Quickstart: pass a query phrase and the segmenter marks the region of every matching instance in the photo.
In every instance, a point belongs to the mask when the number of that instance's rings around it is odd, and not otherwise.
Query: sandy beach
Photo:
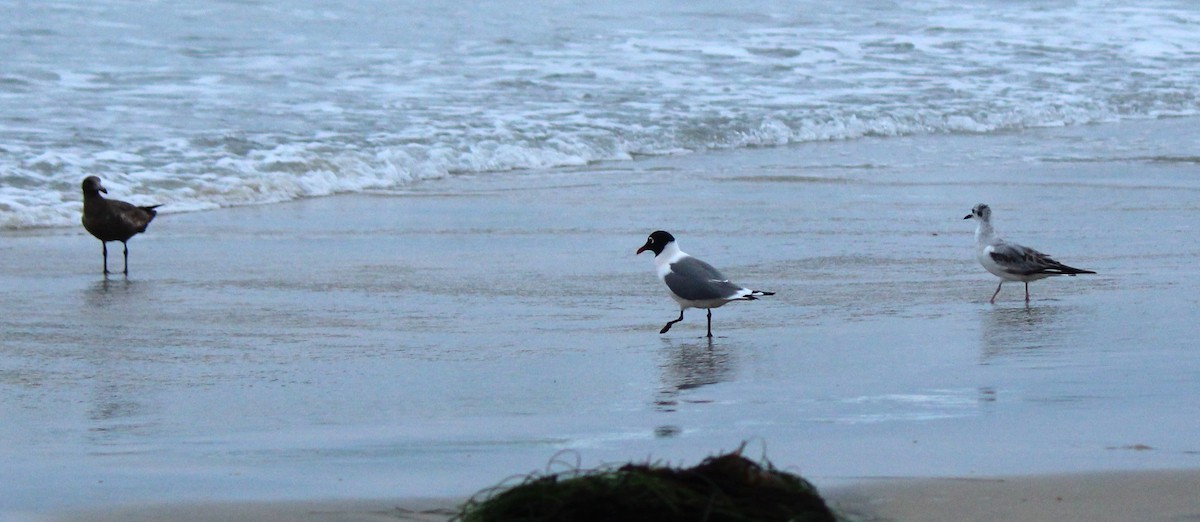
[[[75,520],[226,520],[405,520],[394,508],[414,498],[462,498],[513,475],[555,466],[649,459],[688,463],[750,440],[750,457],[760,452],[877,520],[1131,520],[1179,520],[1196,516],[1196,472],[1200,467],[1199,361],[1193,350],[1200,295],[1196,154],[1192,120],[1181,119],[982,136],[894,138],[712,153],[427,182],[405,190],[190,213],[164,213],[130,245],[130,277],[102,277],[99,243],[75,227],[4,233],[0,249],[4,343],[0,353],[0,459],[6,463],[0,517]],[[654,276],[651,259],[633,253],[654,229],[671,230],[686,251],[715,264],[740,283],[777,292],[776,297],[714,310],[714,341],[704,340],[704,313],[693,310],[666,336],[656,332],[679,312]],[[997,282],[973,261],[972,224],[961,219],[979,201],[992,204],[999,232],[1099,275],[1035,282],[1028,307],[1017,284],[1006,285],[996,305],[986,303]],[[1115,141],[1135,144],[1118,157],[1107,154]]]
[[[1200,514],[1200,503],[1194,493],[1200,488],[1200,471],[1169,471],[1114,472],[1026,477],[962,478],[879,478],[826,491],[825,496],[845,519],[854,522],[1032,522],[1050,520],[1066,522],[1164,522],[1196,519]],[[211,522],[245,520],[268,522],[373,522],[387,521],[442,522],[456,514],[460,499],[383,499],[377,500],[306,502],[209,503],[129,506],[46,517],[61,522],[142,521]]]
[[[1200,471],[1151,471],[1147,472],[1116,472],[1026,477],[913,479],[884,479],[833,492],[835,501],[853,520],[908,522],[1027,522],[1052,520],[1076,522],[1167,521],[1190,520],[1200,517],[1200,505],[1194,493],[1200,489]]]

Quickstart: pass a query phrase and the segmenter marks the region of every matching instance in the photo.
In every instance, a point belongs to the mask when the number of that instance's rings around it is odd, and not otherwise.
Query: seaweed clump
[[[792,521],[797,522],[835,522],[834,515],[811,483],[799,476],[778,470],[766,460],[762,465],[744,458],[739,451],[710,457],[694,467],[680,468],[647,464],[628,464],[585,471],[530,475],[517,485],[482,492],[467,502],[453,520],[464,522],[700,522]]]

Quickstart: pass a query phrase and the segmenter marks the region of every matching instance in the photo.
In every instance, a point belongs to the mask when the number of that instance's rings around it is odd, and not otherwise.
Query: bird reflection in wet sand
[[[82,290],[80,294],[82,309],[81,316],[107,324],[115,320],[120,322],[120,317],[143,316],[154,308],[146,303],[146,287],[126,278],[115,279],[111,278],[103,278]]]
[[[729,350],[713,343],[712,338],[701,341],[678,344],[665,340],[663,352],[668,358],[662,365],[664,386],[657,392],[656,409],[667,412],[675,411],[679,402],[703,403],[711,401],[695,399],[679,399],[682,392],[704,386],[732,380],[734,373],[733,360]]]
[[[1001,307],[985,310],[982,315],[982,355],[985,361],[993,358],[1005,356],[1017,356],[1036,357],[1044,355],[1043,350],[1060,345],[1064,328],[1069,328],[1069,322],[1062,321],[1067,311],[1061,306],[1025,306]]]
[[[105,278],[93,284],[87,291],[87,299],[93,299],[102,298],[107,294],[114,291],[128,291],[133,287],[133,282],[128,279],[122,279],[115,281]]]

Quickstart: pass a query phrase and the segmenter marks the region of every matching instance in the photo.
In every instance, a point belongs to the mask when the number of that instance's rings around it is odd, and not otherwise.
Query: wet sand
[[[1200,517],[1200,471],[1116,472],[1026,477],[909,479],[882,479],[837,491],[834,496],[836,501],[853,520],[905,522],[1026,522],[1049,521],[1074,522],[1116,522],[1133,521],[1158,522],[1194,520]]]
[[[344,500],[279,502],[207,503],[130,506],[65,514],[45,519],[61,522],[156,522],[160,521],[191,522],[251,521],[266,522],[442,522],[450,519],[457,511],[458,499],[397,499],[393,500]]]
[[[912,479],[880,478],[823,492],[828,500],[846,519],[856,522],[1039,522],[1049,520],[1064,522],[1163,522],[1200,519],[1200,471],[1176,471],[1115,472],[1025,477]],[[251,520],[263,522],[367,522],[390,521],[439,522],[451,519],[462,500],[450,499],[394,499],[376,500],[274,503],[214,503],[124,507],[59,515],[52,519],[61,522],[142,521],[209,522]]]
[[[1192,342],[1200,311],[1198,179],[1193,120],[1167,120],[986,136],[900,138],[655,158],[550,172],[523,172],[422,183],[405,192],[332,197],[285,204],[185,214],[164,213],[130,245],[130,278],[100,276],[100,244],[78,228],[5,233],[0,249],[4,343],[0,353],[0,460],[6,462],[3,515],[30,516],[162,503],[180,505],[376,498],[463,497],[513,475],[566,463],[585,465],[644,459],[691,462],[748,441],[775,462],[831,490],[885,476],[978,478],[1104,471],[1200,468],[1199,362]],[[738,282],[778,293],[774,298],[714,310],[714,341],[703,340],[704,314],[693,310],[665,336],[656,331],[679,313],[656,280],[649,256],[633,256],[650,230],[673,231],[685,250],[716,265]],[[986,304],[996,282],[973,261],[972,225],[961,218],[978,202],[991,203],[999,233],[1099,275],[1035,282],[1028,307],[1018,285],[1007,284],[996,305]]]

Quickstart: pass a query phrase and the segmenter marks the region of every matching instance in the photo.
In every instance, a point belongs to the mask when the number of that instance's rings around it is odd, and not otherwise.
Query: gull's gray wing
[[[1092,273],[1092,272],[1071,267],[1058,262],[1049,256],[1034,249],[1017,244],[1003,241],[998,241],[991,245],[991,251],[989,255],[993,261],[1005,271],[1012,274],[1025,276],[1035,274],[1064,275],[1073,275],[1079,273]]]
[[[664,278],[665,283],[674,294],[684,299],[695,301],[730,298],[737,294],[743,288],[730,282],[716,269],[704,261],[688,256],[670,265],[670,272]]]

